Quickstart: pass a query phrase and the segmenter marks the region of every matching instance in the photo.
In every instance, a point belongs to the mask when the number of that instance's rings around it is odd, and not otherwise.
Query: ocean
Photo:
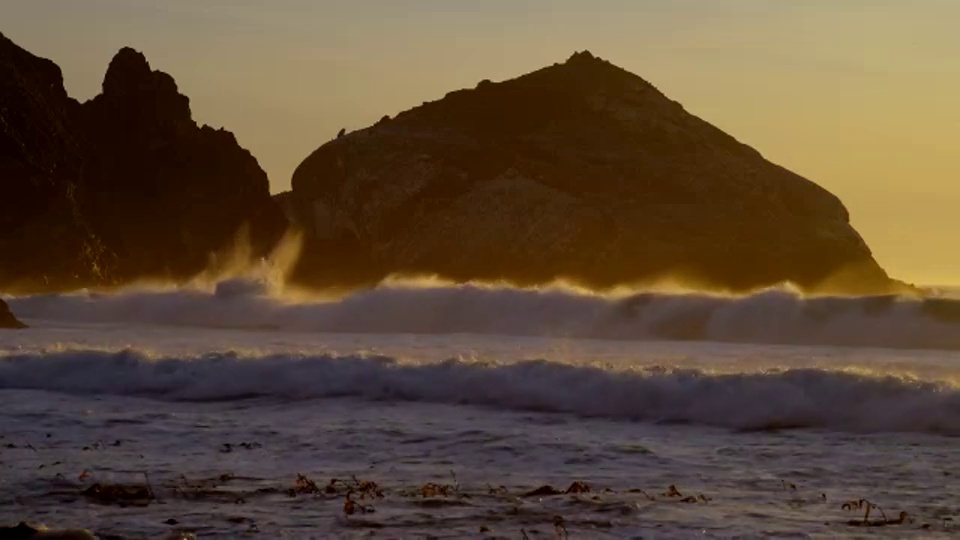
[[[785,288],[738,297],[674,293],[599,295],[568,288],[518,289],[501,286],[394,284],[333,299],[284,294],[255,281],[229,280],[207,288],[135,287],[119,292],[7,297],[11,309],[32,328],[0,333],[0,523],[41,522],[51,527],[84,527],[106,538],[162,538],[182,532],[201,538],[720,538],[950,537],[960,534],[960,307],[949,295],[925,301],[893,297],[805,298]]]

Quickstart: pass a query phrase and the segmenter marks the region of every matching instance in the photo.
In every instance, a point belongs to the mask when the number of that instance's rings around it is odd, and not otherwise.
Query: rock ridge
[[[118,284],[145,278],[184,280],[205,269],[214,256],[242,242],[253,257],[267,253],[288,226],[279,207],[270,197],[268,178],[253,156],[228,131],[195,124],[188,100],[168,73],[152,70],[144,54],[126,46],[117,52],[106,71],[101,94],[82,104],[67,96],[59,67],[51,61],[36,57],[0,34],[0,254],[0,288],[29,291],[61,290]]]
[[[851,225],[848,211],[837,197],[813,182],[766,160],[759,152],[689,112],[645,80],[584,50],[559,63],[504,82],[483,81],[474,88],[459,90],[322,145],[302,162],[292,178],[292,192],[282,196],[287,215],[307,233],[307,248],[296,275],[301,281],[319,283],[346,279],[375,281],[391,274],[431,274],[454,280],[505,280],[521,284],[536,284],[565,279],[596,288],[654,283],[666,279],[718,290],[743,291],[790,281],[808,291],[883,292],[901,288],[874,260],[869,247]],[[336,270],[330,268],[328,253],[338,253]]]

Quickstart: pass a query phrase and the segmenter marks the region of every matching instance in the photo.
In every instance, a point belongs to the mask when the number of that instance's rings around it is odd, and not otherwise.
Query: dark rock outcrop
[[[144,277],[185,279],[207,268],[212,254],[230,248],[238,238],[249,244],[255,257],[266,253],[286,229],[286,219],[270,196],[267,176],[250,153],[239,146],[232,133],[198,125],[192,120],[188,98],[180,94],[172,76],[151,69],[143,55],[126,47],[115,56],[106,73],[101,94],[82,105],[66,96],[59,68],[50,61],[35,57],[0,35],[0,252],[7,255],[0,264],[0,286],[30,290],[113,284]]]
[[[152,71],[144,55],[126,47],[113,58],[105,76],[102,93],[83,105],[82,111],[92,155],[98,156],[89,181],[91,197],[88,205],[93,225],[119,258],[122,277],[129,278],[161,272],[177,279],[190,276],[207,266],[209,254],[228,245],[241,227],[248,226],[249,241],[260,254],[277,241],[287,223],[280,210],[270,197],[268,177],[251,154],[239,146],[232,133],[207,126],[200,127],[192,120],[188,98],[180,94],[172,77],[163,72]]]
[[[847,211],[839,199],[814,183],[768,161],[751,148],[690,113],[642,79],[584,51],[564,62],[503,83],[482,82],[476,89],[461,90],[325,144],[306,159],[294,173],[292,194],[282,195],[284,209],[292,221],[307,232],[307,246],[296,276],[306,282],[377,280],[392,273],[435,274],[455,280],[502,279],[529,285],[562,277],[595,287],[643,283],[670,277],[718,289],[743,290],[790,281],[810,290],[883,291],[899,288],[876,263],[863,239],[850,225]]]
[[[84,529],[50,529],[43,525],[26,523],[21,521],[15,526],[0,526],[0,539],[5,540],[96,540],[98,537],[88,530]]]
[[[8,305],[0,298],[0,329],[17,329],[26,328],[27,326],[16,318],[10,310]]]
[[[60,70],[52,61],[36,57],[17,46],[0,34],[0,285],[32,282],[39,286],[54,283],[69,287],[102,279],[101,271],[106,259],[102,243],[86,221],[81,206],[81,200],[86,169],[82,132],[77,123],[79,104],[67,97]]]

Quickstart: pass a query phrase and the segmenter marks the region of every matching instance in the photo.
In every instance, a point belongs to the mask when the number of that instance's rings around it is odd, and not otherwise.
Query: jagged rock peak
[[[143,278],[186,280],[210,265],[210,254],[234,248],[240,230],[251,246],[251,258],[265,255],[287,227],[280,208],[270,199],[268,178],[253,156],[228,131],[198,126],[191,117],[188,97],[181,95],[171,75],[152,69],[144,54],[129,47],[118,50],[103,79],[103,92],[82,104],[68,97],[61,83],[61,72],[53,62],[33,56],[7,39],[0,39],[0,254],[0,289],[12,292],[48,291],[112,285]]]
[[[110,63],[103,82],[103,93],[107,95],[122,93],[126,92],[130,87],[130,82],[137,82],[138,86],[148,84],[152,79],[152,72],[149,64],[144,54],[129,47],[124,47],[114,56]]]
[[[573,77],[581,79],[581,88],[584,89],[617,86],[625,84],[630,85],[637,82],[642,82],[645,87],[656,88],[652,84],[641,76],[631,72],[620,66],[615,64],[608,60],[595,55],[588,50],[575,52],[563,63],[557,63],[552,66],[541,71],[557,73],[563,73],[565,77]]]
[[[55,94],[59,97],[66,98],[66,92],[63,87],[63,81],[61,69],[51,60],[36,56],[19,46],[0,32],[0,68],[15,69],[19,72],[19,76],[32,80],[46,91]]]
[[[142,113],[140,105],[144,103],[157,103],[156,108],[171,120],[178,121],[186,121],[192,119],[188,98],[180,93],[173,77],[164,72],[152,69],[144,54],[130,47],[123,47],[112,59],[104,78],[102,97],[114,102],[125,103],[137,109],[138,115]]]
[[[602,59],[595,57],[588,49],[583,51],[576,51],[568,58],[567,63],[571,64],[579,62],[585,62],[602,61]]]

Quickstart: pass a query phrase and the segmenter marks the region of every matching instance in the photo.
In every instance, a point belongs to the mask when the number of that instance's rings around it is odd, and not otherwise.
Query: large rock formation
[[[188,98],[180,94],[172,77],[163,72],[152,71],[143,54],[125,47],[112,59],[103,83],[103,93],[83,105],[82,111],[92,154],[98,157],[90,176],[89,209],[93,226],[116,252],[124,278],[161,272],[175,278],[192,275],[207,265],[209,255],[230,243],[243,225],[248,227],[249,239],[259,252],[275,242],[287,223],[278,206],[270,199],[268,177],[248,151],[240,147],[232,133],[207,126],[200,127],[192,120]]]
[[[86,168],[82,133],[77,124],[79,104],[68,98],[64,89],[60,69],[51,61],[35,57],[17,46],[0,34],[0,284],[33,282],[39,285],[54,283],[70,286],[98,280],[106,258],[102,244],[85,219],[80,202]]]
[[[475,89],[461,90],[325,144],[308,157],[294,173],[292,193],[279,198],[290,218],[308,233],[307,252],[297,272],[301,280],[375,280],[392,273],[437,274],[454,280],[505,279],[520,283],[537,283],[563,277],[596,287],[645,282],[671,277],[714,288],[741,290],[789,281],[809,289],[884,291],[896,287],[872,257],[861,236],[850,226],[848,212],[837,198],[814,183],[768,161],[751,148],[690,113],[642,79],[584,51],[557,65],[502,83],[481,82]]]
[[[270,196],[267,176],[250,153],[239,146],[232,133],[198,125],[192,120],[188,98],[180,94],[171,76],[152,70],[142,54],[124,47],[111,62],[103,84],[103,93],[82,105],[66,96],[59,67],[48,60],[35,57],[0,35],[0,254],[0,286],[30,290],[116,283],[144,277],[185,279],[205,269],[214,253],[230,248],[244,230],[253,255],[264,254],[278,239],[287,225],[284,216]]]
[[[26,325],[17,319],[10,310],[8,306],[3,299],[0,299],[0,329],[17,329],[26,328]]]

